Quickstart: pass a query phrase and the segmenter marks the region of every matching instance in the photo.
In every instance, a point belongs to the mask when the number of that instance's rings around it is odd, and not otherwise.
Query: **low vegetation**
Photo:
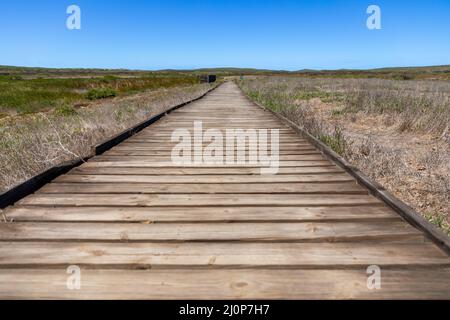
[[[169,74],[149,74],[147,75],[139,74],[133,77],[125,77],[112,75],[74,78],[62,77],[42,77],[39,75],[32,76],[28,74],[14,74],[12,75],[0,75],[0,113],[3,117],[20,114],[26,114],[50,110],[69,105],[73,106],[82,105],[92,100],[128,95],[146,90],[153,90],[163,88],[170,88],[178,86],[194,85],[200,81],[193,75]]]
[[[450,234],[450,216],[449,212],[450,184],[450,81],[415,81],[368,79],[341,79],[289,77],[255,77],[239,81],[240,86],[250,98],[290,119],[318,138],[374,179],[385,186],[395,195],[423,214],[426,218]]]
[[[92,100],[104,99],[105,98],[115,97],[118,94],[113,89],[107,88],[104,88],[100,89],[93,89],[89,90],[86,96],[87,99]]]
[[[145,90],[139,93],[105,100],[98,100],[82,106],[75,106],[65,99],[53,108],[49,110],[0,119],[0,185],[0,193],[5,191],[47,169],[68,160],[80,159],[90,154],[91,147],[107,138],[173,106],[197,97],[206,92],[212,86],[208,84],[191,84],[191,79],[157,79],[161,87],[151,90]],[[137,82],[128,82],[131,88],[156,86],[145,79]],[[121,80],[115,88],[120,92],[125,87]],[[111,96],[102,91],[93,95],[96,99],[103,95]],[[42,104],[37,110],[48,109]],[[79,81],[70,79],[69,83]],[[37,98],[40,103],[45,101]],[[65,95],[65,89],[61,89]]]

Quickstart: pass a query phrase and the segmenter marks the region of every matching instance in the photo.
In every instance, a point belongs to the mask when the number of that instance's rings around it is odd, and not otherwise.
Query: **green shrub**
[[[334,109],[332,110],[331,111],[331,115],[334,117],[340,116],[344,114],[345,113],[344,110],[340,109]]]
[[[93,89],[89,90],[87,94],[86,93],[86,98],[90,100],[94,100],[112,97],[114,97],[118,94],[112,89],[108,88],[101,88],[99,89]]]
[[[125,117],[125,115],[123,111],[119,109],[114,112],[115,119],[117,123],[121,123]]]
[[[54,110],[54,112],[56,115],[63,116],[71,116],[77,114],[77,112],[72,106],[66,105],[62,105]]]
[[[450,225],[448,225],[445,221],[444,217],[438,214],[434,214],[426,213],[425,216],[429,222],[435,225],[441,229],[450,236]]]
[[[319,135],[319,139],[324,143],[327,145],[334,151],[338,154],[342,156],[345,152],[347,148],[347,145],[342,133],[341,129],[337,128],[336,127],[334,134],[332,135],[323,134]]]

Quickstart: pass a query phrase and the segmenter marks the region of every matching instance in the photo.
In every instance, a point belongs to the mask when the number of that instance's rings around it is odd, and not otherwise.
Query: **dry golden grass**
[[[297,123],[343,156],[350,162],[437,225],[450,235],[450,215],[449,211],[450,189],[450,82],[424,81],[400,81],[373,79],[315,79],[271,77],[260,77],[255,79],[241,81],[240,85],[249,97],[263,105],[282,114]]]
[[[149,91],[126,97],[101,101],[76,109],[70,108],[0,119],[0,192],[3,192],[47,169],[66,161],[84,157],[88,155],[92,146],[107,138],[171,107],[199,96],[206,92],[211,86],[206,84],[196,84],[198,85],[176,87]]]

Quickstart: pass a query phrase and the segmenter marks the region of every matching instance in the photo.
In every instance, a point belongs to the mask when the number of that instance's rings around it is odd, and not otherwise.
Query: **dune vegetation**
[[[449,212],[450,186],[450,81],[406,81],[379,79],[355,79],[284,77],[254,77],[239,81],[239,85],[250,98],[264,106],[277,112],[295,122],[325,143],[362,171],[384,186],[400,199],[404,201],[450,235],[450,216]]]
[[[179,75],[140,75],[133,77],[123,77],[112,75],[79,78],[57,77],[47,77],[45,78],[40,76],[28,78],[24,75],[19,75],[0,75],[0,116],[17,115],[51,110],[60,108],[75,107],[82,105],[92,100],[128,95],[146,90],[150,90],[195,84],[199,82],[195,76]]]
[[[208,84],[201,84],[196,76],[164,75],[142,76],[130,78],[123,78],[110,75],[90,78],[36,78],[26,79],[20,76],[0,76],[0,109],[4,116],[0,118],[0,193],[9,189],[51,167],[66,161],[82,158],[90,154],[92,146],[134,125],[175,105],[188,101],[201,95],[212,86]]]

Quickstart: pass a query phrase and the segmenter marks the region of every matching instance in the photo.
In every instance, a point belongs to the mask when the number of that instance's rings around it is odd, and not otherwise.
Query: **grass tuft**
[[[72,116],[77,114],[77,111],[72,106],[68,105],[62,105],[54,110],[54,114],[58,116]]]
[[[95,100],[113,97],[114,97],[118,94],[113,89],[107,88],[101,88],[99,89],[92,89],[87,92],[86,97],[88,100]]]
[[[438,214],[431,214],[429,213],[425,215],[425,216],[429,222],[433,224],[442,230],[448,235],[450,236],[450,225],[445,221],[444,217]]]
[[[344,155],[347,149],[347,146],[346,141],[344,137],[340,128],[336,127],[334,132],[332,135],[326,134],[321,134],[318,136],[319,140],[326,144],[327,145],[334,151],[338,154],[342,156]]]

